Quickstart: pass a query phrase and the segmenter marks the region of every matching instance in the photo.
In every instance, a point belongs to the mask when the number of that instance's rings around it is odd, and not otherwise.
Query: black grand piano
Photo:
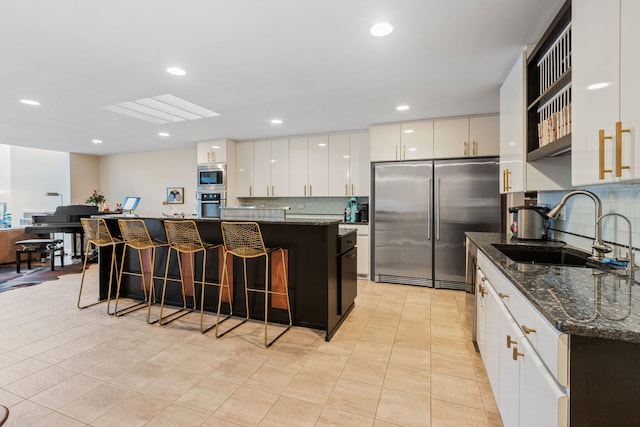
[[[84,234],[80,219],[92,216],[98,214],[98,207],[86,205],[69,205],[65,206],[58,206],[53,214],[32,216],[32,226],[25,227],[25,232],[36,234],[41,236],[48,235],[52,233],[69,233],[73,235],[73,258],[80,258],[82,253],[82,247],[84,238]],[[80,235],[80,251],[78,251],[77,236]]]

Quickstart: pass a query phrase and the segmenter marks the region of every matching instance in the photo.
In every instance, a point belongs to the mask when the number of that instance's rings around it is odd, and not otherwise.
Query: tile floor
[[[464,294],[460,292],[359,281],[356,307],[330,343],[324,341],[320,331],[294,327],[269,349],[261,347],[261,324],[249,323],[217,341],[213,332],[201,336],[197,314],[191,314],[167,326],[146,325],[142,310],[120,318],[106,316],[104,303],[81,311],[75,308],[80,275],[70,275],[39,285],[0,293],[0,402],[11,409],[6,426],[254,426],[502,426],[480,357],[474,352],[462,321]],[[87,282],[97,286],[97,265],[88,271]]]

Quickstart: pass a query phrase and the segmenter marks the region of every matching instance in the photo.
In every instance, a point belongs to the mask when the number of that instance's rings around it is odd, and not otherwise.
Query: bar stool
[[[202,284],[201,303],[201,317],[200,328],[203,333],[204,291],[206,285],[213,285],[221,287],[221,283],[206,282],[206,270],[207,250],[223,247],[222,245],[203,242],[197,228],[195,221],[189,220],[166,220],[164,223],[169,246],[160,307],[160,324],[164,325],[185,315],[192,311],[187,306],[184,282],[184,270],[182,258],[181,254],[188,254],[190,259],[190,263],[191,272],[195,275],[195,254],[199,252],[203,252],[202,265],[202,277],[199,281],[194,278],[193,307],[196,308],[195,284]],[[172,252],[176,252],[180,274],[180,280],[182,288],[183,307],[167,316],[167,318],[174,317],[163,323],[163,310],[164,306],[170,261]],[[186,310],[182,315],[176,316],[175,315]],[[229,307],[231,311],[231,303],[229,300]],[[222,287],[219,292],[222,294]]]
[[[103,301],[98,301],[87,305],[81,306],[81,299],[88,257],[92,245],[99,247],[112,247],[112,251],[110,267],[109,281],[107,299],[107,313],[111,315],[110,308],[112,283],[114,269],[116,273],[116,280],[118,277],[118,271],[116,261],[116,249],[117,245],[123,243],[120,239],[113,237],[106,224],[104,218],[80,218],[81,222],[87,242],[85,249],[85,254],[77,306],[80,310],[100,303]]]
[[[156,249],[160,247],[166,247],[169,243],[151,238],[144,221],[140,219],[119,219],[118,223],[125,246],[121,261],[114,310],[115,316],[120,316],[147,306],[147,322],[150,324],[157,322],[158,320],[151,322],[150,319],[151,305],[155,300],[155,279],[160,277],[155,277],[155,269]],[[118,311],[118,306],[123,274],[141,277],[143,291],[144,293],[144,301],[133,304]],[[140,273],[134,272],[124,272],[125,259],[127,254],[127,247],[137,251],[140,268]],[[149,283],[147,283],[147,274],[145,274],[145,260],[151,267]]]
[[[288,278],[284,248],[266,248],[259,225],[254,222],[222,222],[221,226],[224,244],[223,281],[228,286],[228,275],[226,258],[228,254],[242,258],[243,262],[246,318],[223,333],[219,333],[219,322],[216,323],[216,337],[219,338],[249,320],[249,311],[248,292],[264,293],[264,345],[266,349],[292,327],[292,320],[288,290]],[[269,342],[267,334],[269,305],[269,295],[278,295],[285,298],[289,321],[286,328]],[[249,288],[247,281],[247,259],[257,258],[264,257],[265,261],[265,280],[264,289]],[[269,287],[269,254],[277,251],[281,253],[282,259],[284,286],[284,291],[276,291]],[[220,301],[218,307],[218,321],[220,317]],[[221,292],[219,299],[223,296]]]

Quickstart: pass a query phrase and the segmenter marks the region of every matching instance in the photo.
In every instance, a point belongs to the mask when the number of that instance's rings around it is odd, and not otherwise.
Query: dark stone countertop
[[[275,224],[300,225],[327,226],[327,225],[340,224],[342,220],[334,219],[308,218],[300,218],[296,217],[283,220],[255,219],[226,219],[224,221],[231,222],[249,221],[251,222]],[[143,216],[119,215],[108,215],[107,218],[140,219],[172,220],[194,220],[198,222],[222,222],[223,220],[210,218],[198,218],[190,216],[187,216],[183,218],[178,216],[174,217],[157,217]]]
[[[583,267],[546,266],[514,262],[491,244],[498,243],[516,244],[521,243],[502,234],[493,233],[469,232],[465,233],[497,267],[559,331],[574,335],[640,343],[640,287],[629,283],[622,270],[604,272],[595,268]],[[567,246],[560,242],[534,242],[544,246]],[[520,242],[529,245],[532,242]]]

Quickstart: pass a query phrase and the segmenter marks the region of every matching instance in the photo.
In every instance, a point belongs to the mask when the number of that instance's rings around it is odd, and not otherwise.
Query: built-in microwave
[[[199,191],[226,191],[226,164],[209,164],[207,165],[199,165],[197,168],[197,186]]]

